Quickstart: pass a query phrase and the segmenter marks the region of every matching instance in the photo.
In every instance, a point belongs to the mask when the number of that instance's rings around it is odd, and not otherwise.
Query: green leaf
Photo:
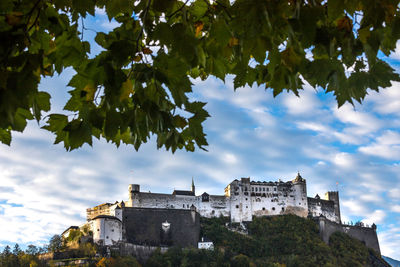
[[[198,20],[202,18],[206,12],[208,8],[208,6],[206,2],[208,0],[196,0],[191,6],[189,10],[189,12],[195,16]]]
[[[30,111],[26,110],[27,109],[18,108],[16,112],[14,117],[13,130],[21,132],[24,130],[27,124],[27,121],[25,120],[32,120],[33,118],[33,117]]]
[[[39,121],[41,117],[41,111],[49,111],[50,109],[50,99],[51,95],[46,92],[38,92],[34,99],[33,110],[34,115],[37,121]]]
[[[86,17],[86,13],[90,13],[93,17],[95,13],[95,1],[93,0],[83,0],[85,1],[79,0],[72,0],[72,5],[76,12],[78,12],[81,16]]]
[[[134,1],[118,0],[107,0],[105,6],[107,15],[110,21],[117,15],[121,13],[128,13],[129,15],[132,14],[134,7]]]
[[[11,131],[9,130],[1,129],[0,127],[0,142],[7,145],[10,145],[11,141]]]

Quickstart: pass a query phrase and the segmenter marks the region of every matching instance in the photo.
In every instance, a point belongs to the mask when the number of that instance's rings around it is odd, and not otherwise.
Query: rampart
[[[125,207],[123,210],[123,224],[126,242],[139,245],[162,246],[196,247],[199,239],[200,229],[200,215],[194,210],[166,209],[142,208],[137,208]]]
[[[374,249],[380,256],[380,249],[377,235],[376,230],[376,226],[371,227],[367,227],[358,225],[344,225],[340,224],[330,221],[324,217],[320,216],[321,217],[314,218],[319,225],[319,229],[322,240],[326,243],[329,243],[329,239],[332,234],[337,231],[345,233],[354,238],[362,242],[368,247]]]

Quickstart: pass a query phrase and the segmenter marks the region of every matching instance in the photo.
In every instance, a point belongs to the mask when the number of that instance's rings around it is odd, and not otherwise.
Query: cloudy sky
[[[307,179],[308,195],[323,194],[329,190],[339,189],[343,222],[363,220],[367,225],[373,222],[378,225],[378,235],[382,253],[400,260],[400,112],[400,83],[394,83],[392,87],[379,93],[371,92],[362,105],[345,105],[338,110],[334,97],[307,86],[299,98],[286,92],[273,99],[271,91],[256,87],[233,90],[232,77],[228,77],[225,82],[211,78],[205,81],[194,80],[194,92],[191,97],[209,103],[205,106],[211,116],[204,125],[209,144],[208,151],[185,152],[180,150],[173,154],[162,149],[157,151],[154,139],[144,146],[137,152],[131,147],[122,146],[118,148],[103,141],[95,141],[93,147],[87,146],[72,152],[66,152],[62,145],[53,145],[54,136],[40,128],[36,122],[30,123],[23,134],[14,133],[11,147],[0,145],[0,249],[18,242],[23,247],[29,244],[43,245],[53,234],[59,234],[70,225],[78,225],[85,222],[85,208],[106,202],[127,200],[128,183],[140,183],[143,191],[171,193],[175,188],[188,189],[194,176],[197,193],[223,194],[225,186],[235,178],[250,177],[255,180],[292,180],[298,171]],[[54,93],[52,111],[60,111],[67,96],[67,83],[73,72],[69,69],[60,76],[45,80],[40,85],[41,89]],[[100,11],[98,17],[86,20],[86,27],[93,27],[100,31],[109,31],[116,23],[109,23]],[[400,52],[386,59],[400,72]],[[93,45],[92,52],[96,53],[99,48]],[[86,37],[91,38],[88,30]]]

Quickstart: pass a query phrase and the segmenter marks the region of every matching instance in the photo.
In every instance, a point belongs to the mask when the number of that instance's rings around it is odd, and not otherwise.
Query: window
[[[245,198],[246,202],[248,199],[249,198]]]
[[[189,208],[189,204],[187,204],[187,208]]]
[[[282,211],[284,211],[284,207],[282,207]]]
[[[185,204],[183,204],[183,208],[185,208]]]
[[[262,210],[265,211],[265,207],[263,207]]]
[[[269,188],[267,188],[267,191],[269,191]]]
[[[110,238],[108,237],[110,236],[106,236],[106,239]]]
[[[239,205],[236,205],[236,208],[239,208]]]
[[[252,186],[252,192],[254,192],[254,188]]]
[[[113,232],[114,232],[114,229],[110,230]]]
[[[256,186],[255,191],[258,192],[258,187],[257,188]]]
[[[275,211],[275,207],[273,207],[272,210]]]
[[[245,207],[248,208],[248,206]]]
[[[245,191],[247,191],[247,187],[245,187]]]
[[[276,191],[276,188],[274,188],[274,191]]]
[[[99,231],[99,229],[96,230]]]

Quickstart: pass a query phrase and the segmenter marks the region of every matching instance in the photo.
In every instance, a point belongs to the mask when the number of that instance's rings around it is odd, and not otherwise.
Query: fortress
[[[321,237],[325,242],[329,242],[329,236],[336,231],[345,232],[363,242],[380,253],[376,230],[376,226],[370,227],[346,225],[341,224],[339,196],[337,191],[327,192],[324,200],[317,195],[313,198],[307,196],[306,180],[299,174],[291,181],[264,182],[252,181],[248,178],[236,179],[226,186],[224,195],[211,195],[205,192],[197,196],[193,179],[191,190],[175,190],[170,194],[141,192],[139,184],[131,184],[128,188],[128,200],[112,203],[106,203],[87,209],[87,222],[82,226],[90,229],[93,234],[93,241],[101,245],[110,246],[123,243],[128,244],[159,246],[197,246],[200,230],[200,217],[217,217],[222,216],[230,218],[231,223],[238,223],[244,226],[243,223],[252,221],[253,216],[269,216],[291,214],[303,217],[312,217],[319,226]],[[67,230],[63,232],[63,236],[68,234]]]
[[[196,210],[202,217],[220,217],[218,216],[230,217],[231,222],[236,222],[251,221],[253,216],[266,216],[271,215],[294,214],[302,217],[322,215],[331,221],[341,223],[338,192],[326,192],[326,199],[321,199],[318,195],[314,198],[307,197],[306,181],[298,174],[296,178],[291,181],[285,182],[280,181],[276,182],[260,182],[250,181],[250,178],[243,178],[231,182],[225,189],[225,195],[210,195],[205,192],[203,194],[196,196],[195,191],[195,186],[192,179],[191,191],[181,190],[175,190],[170,194],[165,194],[145,192],[140,192],[140,185],[136,184],[129,185],[129,199],[125,202],[111,204],[107,203],[96,207],[87,209],[87,219],[90,220],[99,215],[115,215],[115,209],[121,208],[121,204],[125,207],[162,209],[169,209]]]

